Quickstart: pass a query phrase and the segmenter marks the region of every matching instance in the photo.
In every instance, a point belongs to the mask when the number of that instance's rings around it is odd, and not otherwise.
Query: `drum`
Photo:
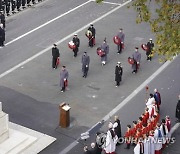
[[[148,51],[148,46],[146,44],[142,44],[141,47],[144,51]]]
[[[92,32],[89,30],[88,29],[85,33],[86,37],[91,38],[92,36]]]
[[[76,47],[76,46],[73,41],[70,41],[68,44],[69,48],[71,49],[75,49]]]
[[[130,57],[128,57],[128,63],[132,65],[133,63],[134,65],[134,59]]]
[[[97,55],[101,57],[102,57],[106,54],[100,49],[102,48],[97,48]]]
[[[118,36],[114,36],[113,39],[114,43],[118,45],[120,45],[121,41],[119,37]]]

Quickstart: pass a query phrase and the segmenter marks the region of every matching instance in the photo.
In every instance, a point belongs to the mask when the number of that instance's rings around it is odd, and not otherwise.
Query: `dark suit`
[[[57,59],[60,55],[59,50],[57,47],[53,47],[52,50],[52,68],[57,68],[56,61],[57,63]]]
[[[79,52],[80,41],[78,37],[73,37],[73,40],[72,40],[75,45],[76,45],[75,49],[73,49],[74,55],[75,58],[77,55],[78,50]]]

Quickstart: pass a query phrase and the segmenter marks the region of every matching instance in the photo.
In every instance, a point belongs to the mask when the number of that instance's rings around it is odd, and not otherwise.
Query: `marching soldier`
[[[83,77],[86,78],[87,76],[87,75],[89,68],[90,58],[87,54],[87,52],[84,52],[83,56],[82,57],[81,64],[82,62],[82,67]]]
[[[147,52],[146,50],[147,60],[150,61],[151,61],[152,57],[152,52],[154,45],[154,43],[153,43],[151,38],[150,38],[147,44]]]
[[[60,56],[59,49],[58,49],[56,44],[55,43],[52,49],[52,67],[53,69],[57,69],[57,60],[59,57]]]
[[[132,73],[137,73],[138,68],[139,69],[141,58],[141,53],[139,53],[138,48],[137,46],[135,49],[135,51],[132,56],[134,60],[134,64],[132,64],[132,69],[133,69]]]
[[[79,37],[78,39],[77,34],[75,34],[72,41],[73,41],[74,45],[75,43],[75,48],[73,49],[74,55],[74,57],[77,57],[77,54],[79,50],[80,42]]]
[[[121,67],[121,62],[117,62],[117,64],[115,68],[115,76],[116,86],[117,88],[120,84],[122,78],[123,70],[122,65]]]
[[[67,71],[65,66],[62,66],[62,69],[60,73],[60,82],[61,92],[65,92],[65,89],[67,85],[68,79],[68,75],[69,77],[68,71]]]
[[[17,12],[15,12],[16,4],[16,0],[11,0],[11,9],[13,14]]]
[[[117,45],[118,52],[116,53],[120,54],[122,51],[122,50],[124,43],[125,33],[124,35],[123,30],[121,27],[117,35],[120,40],[120,44]]]
[[[90,27],[87,29],[91,32],[91,36],[89,38],[89,47],[93,47],[95,44],[95,37],[96,31],[94,27],[93,28],[93,24],[90,24]]]

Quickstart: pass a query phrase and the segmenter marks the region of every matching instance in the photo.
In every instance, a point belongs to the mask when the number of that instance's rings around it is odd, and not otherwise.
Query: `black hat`
[[[57,46],[57,44],[52,44],[55,46]]]
[[[137,47],[135,47],[135,49],[140,49]]]
[[[90,26],[93,26],[93,24],[90,24]]]

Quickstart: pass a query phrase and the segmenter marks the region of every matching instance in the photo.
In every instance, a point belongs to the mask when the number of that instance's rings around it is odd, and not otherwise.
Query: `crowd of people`
[[[30,7],[30,6],[39,2],[44,1],[42,0],[0,0],[0,10],[2,13],[7,15],[8,17],[11,13],[13,14],[17,12],[15,11],[21,11],[21,9],[25,9],[26,7]]]
[[[132,125],[128,124],[127,129],[123,137],[121,130],[121,124],[120,119],[116,115],[114,121],[115,122],[109,122],[108,127],[108,129],[106,133],[97,133],[95,142],[92,143],[93,146],[87,147],[89,146],[85,146],[84,151],[85,154],[103,154],[101,153],[110,154],[115,154],[116,152],[116,147],[119,145],[125,144],[125,149],[130,149],[130,147],[133,147],[134,154],[161,154],[163,149],[171,142],[174,142],[172,137],[171,139],[171,121],[169,116],[166,116],[160,120],[160,114],[159,114],[161,103],[161,96],[157,89],[154,89],[154,94],[151,93],[145,103],[146,107],[145,110],[138,119],[137,121],[132,121]],[[180,96],[179,94],[179,98],[178,103],[176,109],[176,117],[179,118],[179,109]]]
[[[136,74],[137,73],[140,66],[141,58],[141,54],[138,47],[135,47],[135,49],[131,57],[128,58],[128,62],[132,65],[132,73]],[[97,48],[97,55],[100,57],[102,66],[106,65],[108,57],[109,51],[109,46],[106,39],[105,37],[100,47]],[[117,46],[117,54],[120,54],[125,47],[125,42],[124,44],[125,39],[125,35],[122,28],[120,28],[116,36],[113,38],[114,42]],[[85,33],[85,34],[88,39],[88,45],[91,49],[95,46],[96,42],[95,37],[96,39],[96,29],[95,29],[93,24],[90,24],[90,25]],[[72,39],[68,44],[69,48],[71,49],[74,54],[74,58],[77,57],[79,51],[80,43],[80,39],[77,34],[74,34],[73,38]],[[88,74],[90,62],[90,56],[86,53],[88,52],[84,52],[82,56],[81,62],[82,64],[82,77],[86,78]],[[118,61],[116,66],[115,67],[115,77],[116,87],[120,86],[120,83],[122,79],[123,72],[123,68],[121,62]],[[60,56],[59,49],[57,48],[57,44],[56,47],[52,47],[52,69],[56,69],[58,64],[60,60]],[[142,49],[146,51],[147,59],[149,61],[151,61],[152,57],[152,53],[154,45],[152,39],[148,39],[150,40],[146,43],[148,44],[143,44]],[[60,80],[64,80],[65,81],[69,79],[62,79],[62,76],[60,76]],[[63,70],[61,70],[62,73],[65,69],[67,71],[63,65]],[[61,89],[65,89],[67,88],[61,87]],[[66,90],[60,90],[63,92]]]

